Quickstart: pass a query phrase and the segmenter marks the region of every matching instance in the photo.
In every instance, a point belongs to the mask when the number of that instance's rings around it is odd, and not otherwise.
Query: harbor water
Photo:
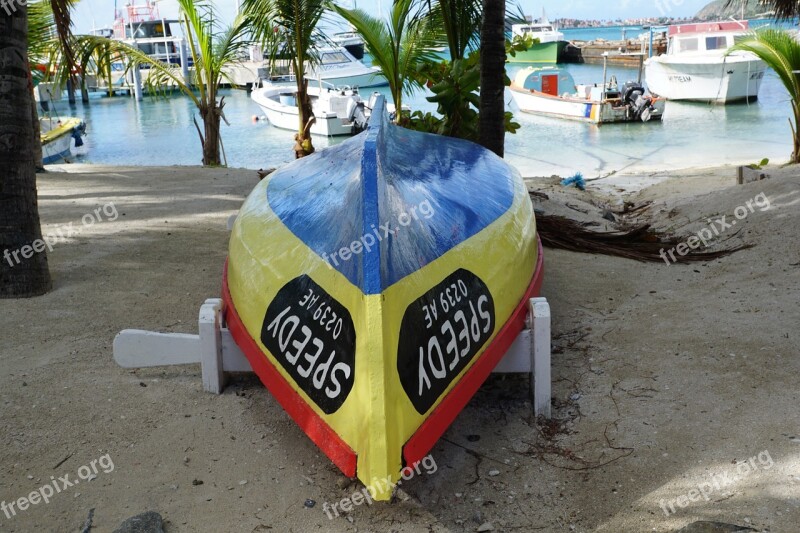
[[[775,74],[767,71],[757,102],[724,106],[690,103],[668,102],[663,122],[594,125],[515,112],[515,118],[522,126],[515,135],[507,135],[507,159],[526,176],[570,175],[578,171],[590,178],[621,172],[631,173],[725,164],[743,164],[757,162],[765,158],[778,162],[787,160],[791,151],[789,120],[791,109],[788,95]],[[199,165],[201,161],[199,138],[192,121],[198,114],[190,100],[178,94],[165,98],[146,98],[140,103],[128,97],[107,98],[96,92],[88,105],[78,104],[73,110],[62,101],[56,107],[57,114],[83,117],[88,126],[87,153],[75,160],[83,163],[112,165]],[[231,126],[222,125],[222,135],[228,166],[258,169],[279,166],[293,159],[293,132],[273,128],[265,121],[253,122],[253,117],[264,114],[244,90],[224,90],[226,117]],[[577,83],[602,83],[603,66],[585,65],[567,65]],[[425,100],[426,94],[418,93],[406,101],[415,110],[435,111],[435,106]],[[637,69],[614,66],[608,69],[622,83],[637,77]],[[314,137],[314,144],[319,149],[343,140]],[[508,66],[512,79],[520,65]]]

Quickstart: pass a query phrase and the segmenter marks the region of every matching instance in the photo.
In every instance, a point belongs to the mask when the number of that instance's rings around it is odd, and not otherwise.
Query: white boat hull
[[[71,134],[65,134],[47,143],[42,145],[43,153],[43,160],[44,164],[52,164],[70,156],[72,153],[72,146],[73,142]]]
[[[687,100],[723,104],[756,99],[766,70],[766,64],[755,56],[747,55],[733,55],[723,58],[696,57],[698,58],[661,56],[648,59],[645,65],[646,80],[649,89],[652,93],[671,100]]]
[[[65,118],[57,122],[42,118],[40,124],[43,158],[43,164],[50,164],[58,162],[73,155],[76,151],[74,135],[75,128],[82,128],[83,123],[80,119],[74,118]]]
[[[528,113],[587,122],[595,124],[642,121],[630,112],[628,106],[621,106],[615,107],[611,102],[601,102],[576,98],[553,96],[543,93],[512,86],[510,92],[517,107],[522,111]],[[665,107],[665,102],[662,98],[652,103],[655,110],[651,112],[651,120],[658,120],[662,118]]]
[[[271,125],[278,128],[295,131],[299,131],[299,111],[297,107],[292,105],[286,105],[274,99],[276,95],[288,93],[287,88],[274,85],[254,89],[251,96],[253,100],[263,111]],[[315,108],[314,112],[316,119],[310,130],[311,134],[327,136],[346,136],[353,135],[355,131],[354,124],[347,120],[341,118],[335,113],[321,111]],[[313,94],[316,89],[310,88],[308,93]]]

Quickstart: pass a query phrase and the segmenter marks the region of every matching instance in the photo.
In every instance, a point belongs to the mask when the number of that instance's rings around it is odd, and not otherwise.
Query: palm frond
[[[737,51],[746,51],[754,54],[775,71],[781,80],[791,99],[794,118],[794,125],[792,126],[793,144],[792,162],[800,163],[800,43],[790,32],[769,28],[756,31],[749,38],[734,45],[727,53],[731,54]]]

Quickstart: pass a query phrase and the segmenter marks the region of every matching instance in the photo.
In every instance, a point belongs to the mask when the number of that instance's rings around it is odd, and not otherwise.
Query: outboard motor
[[[650,121],[651,114],[654,109],[652,105],[652,98],[645,96],[645,88],[639,83],[634,81],[630,81],[625,83],[621,91],[622,102],[627,105],[635,118],[639,118],[644,122]]]
[[[354,131],[354,133],[359,133],[367,129],[368,125],[368,119],[366,115],[364,102],[360,100],[353,111],[352,119]]]

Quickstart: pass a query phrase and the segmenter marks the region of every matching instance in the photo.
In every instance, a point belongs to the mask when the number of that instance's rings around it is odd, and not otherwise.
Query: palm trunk
[[[33,87],[31,83],[31,89],[30,93],[31,97],[31,113],[33,125],[33,136],[34,158],[36,173],[44,172],[43,155],[43,150],[41,140],[41,127],[38,115],[37,103],[33,94]]]
[[[794,125],[792,128],[794,149],[792,155],[791,162],[795,164],[800,163],[800,102],[795,102],[793,103],[795,119]]]
[[[27,51],[27,6],[20,4],[10,16],[0,12],[0,109],[0,255],[0,298],[32,297],[46,293],[52,287],[38,213],[34,148],[34,132]]]
[[[220,134],[221,118],[219,110],[215,103],[207,107],[205,111],[202,109],[200,110],[204,125],[205,134],[202,138],[203,162],[203,166],[221,166],[220,155]]]
[[[483,22],[481,30],[481,77],[479,132],[479,143],[503,158],[504,152],[505,126],[505,104],[504,100],[505,84],[505,65],[506,61],[505,42],[505,0],[483,0]]]
[[[309,80],[302,76],[298,76],[298,86],[297,101],[299,113],[299,129],[296,138],[295,150],[296,158],[301,158],[312,154],[315,150],[311,138],[311,121],[314,120],[312,105],[308,93],[308,88]]]

